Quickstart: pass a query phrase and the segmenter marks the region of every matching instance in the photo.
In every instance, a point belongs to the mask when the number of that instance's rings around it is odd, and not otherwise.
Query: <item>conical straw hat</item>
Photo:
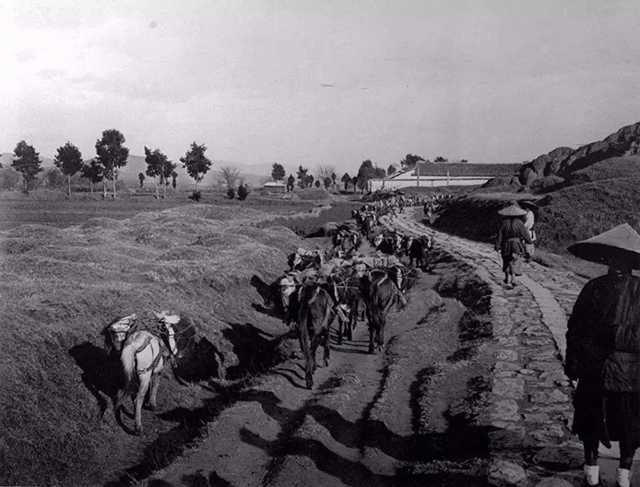
[[[574,255],[585,260],[603,264],[608,264],[615,260],[621,260],[629,263],[630,266],[635,269],[640,269],[640,236],[630,225],[625,223],[584,241],[579,242],[568,247],[568,251]]]
[[[511,205],[500,210],[498,213],[503,216],[512,217],[522,216],[526,215],[527,211],[519,207],[514,204]]]

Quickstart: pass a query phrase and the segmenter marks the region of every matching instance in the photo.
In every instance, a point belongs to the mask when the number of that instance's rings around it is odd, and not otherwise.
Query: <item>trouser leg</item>
[[[599,456],[598,450],[599,446],[599,440],[596,438],[584,438],[583,441],[585,461],[585,465],[593,466],[597,465],[598,456]]]
[[[620,468],[630,470],[632,465],[634,454],[635,456],[635,450],[628,447],[622,440],[620,443]]]

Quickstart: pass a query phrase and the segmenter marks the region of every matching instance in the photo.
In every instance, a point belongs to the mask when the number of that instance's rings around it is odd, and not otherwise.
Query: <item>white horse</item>
[[[127,396],[131,393],[135,407],[135,433],[138,435],[142,434],[141,414],[144,401],[148,399],[149,409],[155,409],[157,392],[159,385],[159,374],[164,367],[165,359],[163,355],[162,342],[158,337],[147,331],[136,331],[133,323],[138,315],[133,314],[115,321],[107,327],[112,344],[116,351],[120,352],[120,358],[124,369],[125,383],[123,390],[119,393],[115,406],[116,415],[119,419],[119,412]]]

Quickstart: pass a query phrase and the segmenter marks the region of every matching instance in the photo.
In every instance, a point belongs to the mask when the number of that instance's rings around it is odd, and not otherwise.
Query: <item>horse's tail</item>
[[[137,348],[132,344],[126,344],[122,350],[121,355],[121,362],[123,367],[124,377],[124,386],[119,395],[116,406],[116,410],[121,406],[128,394],[133,393],[136,385],[136,358]]]

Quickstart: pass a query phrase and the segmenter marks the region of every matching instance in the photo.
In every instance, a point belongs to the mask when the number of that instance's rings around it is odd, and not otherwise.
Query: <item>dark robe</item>
[[[524,254],[526,249],[523,243],[532,244],[529,233],[521,219],[515,217],[511,217],[505,219],[502,223],[497,236],[496,245],[496,249],[500,251],[503,261],[503,271],[519,274],[514,267],[520,256]]]
[[[611,440],[625,442],[628,451],[634,451],[640,444],[640,277],[615,272],[592,280],[585,285],[576,302],[568,324],[565,372],[569,378],[579,380],[574,400],[574,413],[573,432],[583,439],[590,438],[599,440],[607,446]]]

